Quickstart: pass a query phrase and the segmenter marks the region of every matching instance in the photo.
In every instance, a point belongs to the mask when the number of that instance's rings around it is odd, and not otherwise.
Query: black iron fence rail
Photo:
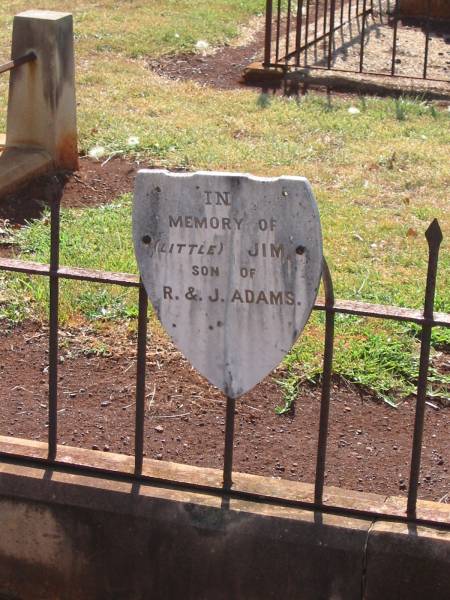
[[[285,0],[266,0],[265,40],[263,65],[267,68],[278,68],[289,69],[310,68],[379,76],[386,76],[442,82],[449,82],[449,77],[429,77],[430,42],[433,22],[438,21],[432,17],[432,1],[428,0],[425,14],[417,15],[410,19],[415,23],[421,23],[423,31],[423,47],[421,55],[421,74],[406,75],[398,72],[397,56],[400,25],[404,22],[405,16],[400,9],[400,0]],[[380,71],[365,68],[366,41],[369,29],[368,17],[377,13],[383,14],[392,28],[392,42],[390,52],[389,71]],[[336,50],[336,34],[354,22],[357,26],[357,33],[353,41],[354,45],[359,43],[359,52],[358,65],[352,68],[339,68],[333,64],[333,54]],[[314,47],[323,49],[321,61],[310,60],[310,50]]]
[[[423,311],[406,308],[335,299],[331,275],[327,264],[324,260],[322,279],[326,298],[313,307],[326,313],[321,405],[314,491],[314,500],[309,501],[281,498],[240,490],[233,486],[233,457],[235,406],[228,398],[226,413],[223,480],[221,487],[162,480],[143,472],[146,358],[148,298],[144,286],[136,275],[59,266],[60,230],[60,204],[57,200],[51,205],[50,265],[5,258],[0,259],[0,270],[48,277],[50,290],[49,309],[49,377],[48,408],[49,419],[47,456],[38,457],[0,449],[0,456],[5,462],[18,461],[25,464],[30,462],[70,469],[90,475],[103,474],[113,478],[124,478],[198,490],[206,493],[261,502],[267,502],[332,513],[417,523],[443,525],[442,520],[425,519],[417,515],[417,494],[419,481],[432,329],[436,327],[450,327],[450,314],[433,312],[440,245],[443,238],[438,221],[434,219],[426,233],[428,248],[428,264],[424,307]],[[419,379],[418,378],[415,422],[413,435],[407,510],[401,515],[398,510],[377,510],[344,506],[330,506],[324,499],[324,487],[334,344],[335,314],[346,314],[418,323],[422,328]],[[136,368],[134,472],[122,473],[83,464],[68,464],[58,458],[57,434],[58,430],[58,316],[60,279],[71,279],[88,282],[139,288],[139,300]]]

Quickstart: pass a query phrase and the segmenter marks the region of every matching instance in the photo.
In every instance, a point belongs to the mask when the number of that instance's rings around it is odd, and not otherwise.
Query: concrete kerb
[[[5,462],[0,465],[0,595],[14,592],[19,599],[63,598],[67,600],[114,597],[120,592],[120,598],[171,598],[221,600],[279,598],[301,600],[333,599],[338,600],[397,598],[442,600],[447,597],[450,568],[450,532],[428,527],[413,529],[405,524],[326,514],[300,509],[232,499],[224,504],[219,496],[171,488],[163,485],[141,484],[65,472],[59,469],[13,465]],[[194,481],[220,481],[220,471],[145,459],[144,470]],[[308,497],[313,486],[236,473],[237,485],[265,492],[272,487],[278,495],[282,490],[301,498]],[[127,467],[129,457],[64,447],[61,453],[100,467],[104,462],[121,470]],[[343,497],[376,504],[377,496],[341,490]],[[340,492],[327,488],[325,494],[332,496]]]
[[[425,100],[432,100],[450,102],[450,85],[446,82],[439,82],[409,78],[397,78],[347,72],[347,73],[324,69],[284,67],[265,67],[262,63],[256,62],[245,68],[243,74],[243,80],[250,85],[279,89],[284,87],[293,91],[297,86],[299,91],[317,88],[323,88],[342,92],[393,97],[407,96],[415,98],[419,97]]]
[[[75,87],[75,74],[72,15],[68,13],[30,10],[16,15],[13,24],[12,48],[11,54],[14,59],[33,51],[38,58],[10,71],[6,138],[3,152],[0,157],[0,195],[10,192],[28,180],[50,170],[76,170],[78,165]]]

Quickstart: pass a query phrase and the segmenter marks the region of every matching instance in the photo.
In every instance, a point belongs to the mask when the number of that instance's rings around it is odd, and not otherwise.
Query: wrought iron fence
[[[59,258],[60,242],[60,199],[51,204],[50,245],[50,263],[43,264],[8,258],[0,258],[0,270],[49,277],[49,335],[48,452],[46,456],[30,456],[0,445],[0,460],[37,464],[90,474],[100,474],[113,478],[122,478],[160,484],[234,498],[321,511],[327,513],[386,519],[423,524],[436,524],[450,528],[450,524],[417,514],[417,499],[421,459],[432,329],[436,327],[450,328],[450,314],[433,312],[440,245],[443,238],[438,221],[434,219],[426,233],[429,250],[424,310],[335,299],[331,274],[325,261],[322,275],[325,297],[314,305],[314,309],[325,312],[325,330],[322,387],[314,492],[314,500],[275,497],[240,489],[233,482],[233,457],[235,406],[232,400],[227,402],[224,450],[223,483],[221,487],[168,480],[148,475],[147,468],[143,473],[148,299],[144,286],[136,275],[60,266]],[[354,315],[415,323],[421,326],[421,350],[408,496],[406,511],[378,512],[371,507],[355,507],[331,505],[324,498],[324,488],[333,361],[335,314]],[[136,362],[134,473],[107,470],[63,460],[58,456],[58,328],[59,283],[62,278],[103,284],[137,288],[139,301]]]
[[[450,74],[445,56],[448,52],[448,35],[450,31],[450,24],[433,18],[431,0],[427,0],[425,14],[408,17],[401,11],[400,0],[267,0],[265,33],[264,66],[288,69],[312,68],[377,75],[426,79],[445,82],[450,81]]]

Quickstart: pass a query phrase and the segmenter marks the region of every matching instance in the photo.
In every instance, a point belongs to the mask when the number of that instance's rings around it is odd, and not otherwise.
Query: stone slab
[[[24,183],[32,179],[50,171],[53,166],[53,162],[51,158],[45,151],[41,150],[21,148],[14,148],[2,149],[0,145],[0,197],[12,191]]]
[[[142,170],[137,175],[133,216],[133,233],[136,256],[143,281],[158,317],[178,347],[195,368],[230,397],[238,397],[253,387],[278,365],[289,351],[307,322],[316,298],[322,270],[322,241],[319,214],[309,183],[302,177],[261,178],[248,175],[212,172],[187,174]]]
[[[433,528],[381,521],[375,523],[370,531],[367,548],[367,566],[363,599],[368,600],[398,600],[402,599],[415,600],[447,600],[450,596],[450,532]]]
[[[347,92],[353,92],[361,94],[378,95],[406,96],[415,98],[419,95],[425,99],[450,101],[450,87],[448,82],[444,82],[406,78],[399,78],[388,76],[363,74],[311,68],[305,69],[288,69],[271,67],[267,68],[260,62],[253,62],[243,70],[243,78],[248,84],[257,86],[262,85],[277,88],[284,86],[292,91],[321,88],[327,88]]]
[[[448,598],[450,533],[439,529],[353,518],[236,499],[222,503],[219,496],[161,485],[79,474],[62,469],[2,463],[0,467],[0,597],[33,600],[119,598],[123,600],[154,598],[193,600],[265,600],[282,598],[286,600],[395,600],[443,600]],[[132,463],[132,458],[89,450],[58,447],[67,457],[84,454],[87,461],[101,466],[103,460],[121,470],[125,459]],[[7,445],[20,446],[19,453],[28,448],[38,454],[47,447],[41,442],[0,437],[0,450]],[[297,488],[301,498],[305,484],[244,475],[261,481],[261,490],[287,483]],[[204,469],[178,465],[179,470],[190,469],[202,482]],[[161,475],[168,463],[159,462]],[[148,466],[158,462],[146,459]]]
[[[56,21],[67,17],[71,18],[72,17],[71,13],[65,12],[45,10],[33,9],[29,9],[31,10],[24,11],[16,15],[17,17],[21,18],[41,20],[48,21]]]
[[[2,464],[0,468],[0,597],[24,598],[28,600],[120,598],[126,600],[141,598],[232,600],[316,600],[321,597],[339,600],[359,600],[364,561],[363,557],[370,521],[325,515],[319,524],[313,512],[236,500],[224,504],[219,498],[192,491],[173,490],[169,487],[69,474],[52,469]]]

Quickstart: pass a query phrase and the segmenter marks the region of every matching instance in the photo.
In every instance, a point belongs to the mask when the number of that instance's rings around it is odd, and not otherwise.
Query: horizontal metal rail
[[[0,74],[11,71],[12,70],[27,63],[35,61],[38,58],[35,52],[31,51],[20,57],[12,60],[0,66]]]
[[[422,325],[427,324],[433,326],[450,327],[450,313],[435,312],[431,320],[427,319],[420,310],[402,307],[369,303],[350,300],[336,300],[331,310],[336,313],[358,316],[410,322]],[[76,280],[88,282],[139,288],[139,275],[117,272],[112,272],[81,268],[62,266],[51,275],[63,279]],[[50,276],[51,272],[50,265],[41,263],[7,258],[0,258],[0,270],[27,274],[32,275]],[[319,298],[313,308],[322,311],[326,310],[325,301]]]

